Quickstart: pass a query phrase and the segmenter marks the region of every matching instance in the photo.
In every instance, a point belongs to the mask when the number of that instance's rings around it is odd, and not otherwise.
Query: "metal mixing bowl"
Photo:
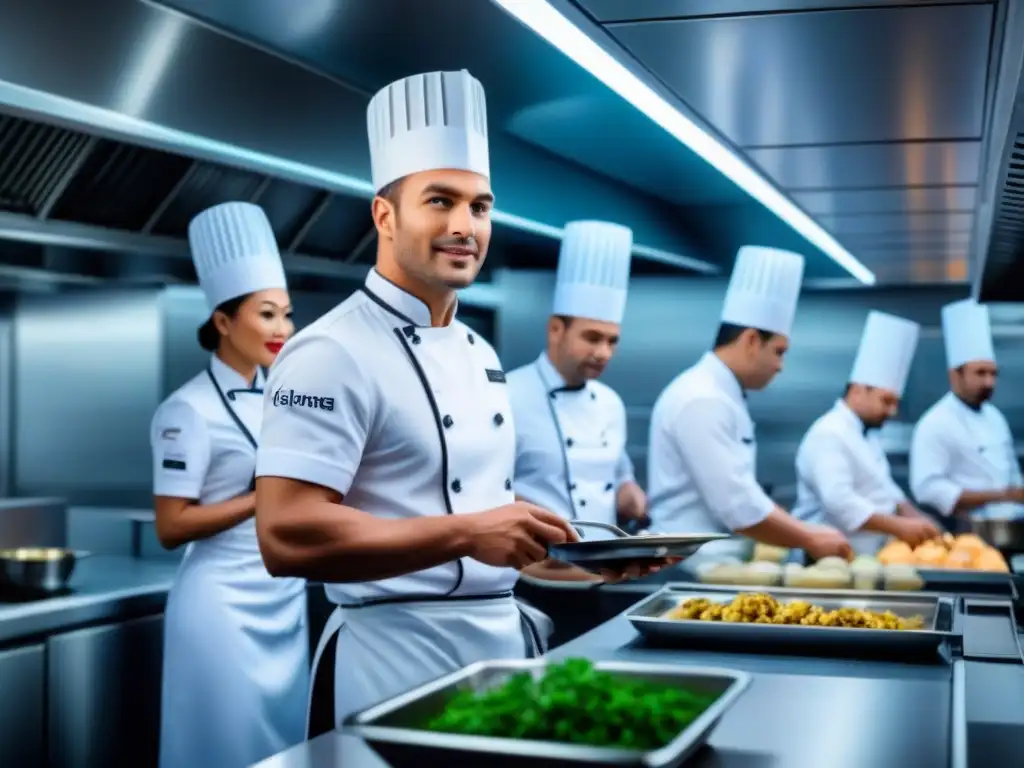
[[[63,548],[21,548],[0,550],[0,586],[24,590],[47,592],[57,591],[65,588],[73,573],[78,561],[89,553]]]
[[[1017,520],[1003,519],[971,519],[971,531],[990,545],[1004,552],[1015,553],[1024,553],[1024,519]]]

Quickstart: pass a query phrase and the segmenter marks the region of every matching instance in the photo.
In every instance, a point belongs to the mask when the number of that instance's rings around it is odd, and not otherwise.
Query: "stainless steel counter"
[[[7,644],[26,638],[69,629],[79,625],[102,621],[115,621],[161,612],[178,565],[174,562],[114,556],[97,556],[80,561],[70,583],[71,594],[31,602],[15,603],[0,603],[0,644]]]
[[[755,673],[755,683],[717,728],[710,742],[713,748],[700,753],[689,765],[698,768],[754,768],[758,766],[783,766],[787,768],[864,768],[883,768],[910,765],[951,766],[1017,765],[1004,755],[992,763],[981,739],[971,739],[971,761],[966,761],[968,728],[952,739],[949,727],[954,711],[954,678],[960,690],[961,723],[972,723],[971,717],[992,720],[992,712],[999,712],[1004,733],[1020,735],[1013,723],[1024,725],[1024,684],[1024,666],[957,663],[961,671],[954,675],[954,665],[939,656],[919,663],[717,653],[712,650],[678,650],[645,646],[625,618],[617,617],[551,653],[554,659],[572,656],[739,668]],[[359,740],[333,732],[261,763],[258,768],[385,768],[385,764]],[[984,679],[963,674],[968,667],[997,668]],[[953,743],[958,744],[959,755],[953,755]]]

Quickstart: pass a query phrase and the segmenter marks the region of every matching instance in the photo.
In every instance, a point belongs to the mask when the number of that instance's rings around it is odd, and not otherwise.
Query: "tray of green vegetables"
[[[741,671],[653,664],[573,659],[559,662],[538,659],[480,662],[347,718],[345,731],[362,738],[391,765],[500,766],[512,765],[631,766],[666,768],[680,765],[706,742],[714,727],[750,684],[750,675]]]

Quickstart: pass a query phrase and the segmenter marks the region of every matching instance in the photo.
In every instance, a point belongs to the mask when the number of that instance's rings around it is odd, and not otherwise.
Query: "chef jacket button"
[[[450,415],[445,415],[442,420],[442,424],[445,428],[449,428],[453,426],[454,422]]]
[[[613,484],[611,483],[607,483],[604,489],[607,493],[607,491],[611,491],[613,488]]]
[[[566,443],[567,447],[571,447],[575,444],[572,438],[567,438]]]
[[[590,399],[593,400],[591,401],[596,400],[596,394],[592,392],[590,394]]]
[[[473,334],[472,333],[468,333],[467,335],[467,339],[470,344],[475,344],[475,339]]]
[[[607,447],[608,446],[608,442],[606,439],[602,444],[603,447]]]
[[[549,393],[550,400],[551,399],[553,400],[556,399],[556,393],[553,391]]]
[[[570,490],[576,490],[577,486],[577,484],[575,483],[571,483],[570,488]]]
[[[504,418],[501,413],[496,413],[493,418],[493,421],[496,426],[501,426],[504,422]]]
[[[462,487],[459,479],[455,479],[451,484],[451,488],[455,493],[459,493]]]
[[[417,335],[413,335],[412,338],[412,342],[415,346],[416,345],[420,344],[421,340],[421,338]]]
[[[504,486],[506,491],[511,490],[512,488],[512,483],[510,479],[506,479],[505,482]]]
[[[579,504],[581,507],[585,507],[586,505],[586,501],[585,499],[581,499],[579,502]]]

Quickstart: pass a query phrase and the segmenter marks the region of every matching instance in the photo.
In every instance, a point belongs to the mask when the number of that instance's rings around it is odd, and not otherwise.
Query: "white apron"
[[[541,611],[513,599],[511,593],[501,593],[492,597],[405,602],[395,601],[362,607],[344,606],[333,610],[318,643],[313,662],[313,687],[334,686],[332,726],[338,726],[347,716],[481,660],[537,657],[546,652],[551,623]],[[324,723],[324,714],[309,710],[309,736],[319,735],[315,722]],[[333,661],[333,670],[326,667]]]
[[[250,519],[233,528],[189,546],[179,568],[166,605],[160,750],[160,768],[245,768],[303,741],[304,712],[309,686],[307,610],[304,580],[273,578],[266,571],[258,548],[254,520]],[[211,381],[229,414],[254,448],[256,441],[246,423],[259,426],[262,413],[260,389],[229,403],[211,373]]]

